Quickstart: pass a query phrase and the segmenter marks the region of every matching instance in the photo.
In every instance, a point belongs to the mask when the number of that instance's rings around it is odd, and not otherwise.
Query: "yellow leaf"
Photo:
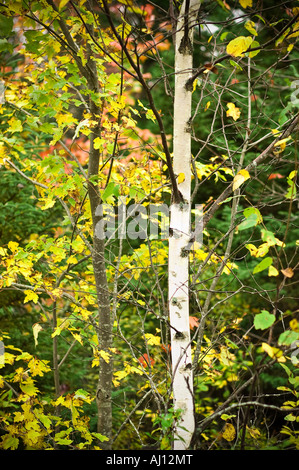
[[[109,363],[110,361],[110,359],[111,355],[107,352],[103,350],[99,350],[101,351],[98,351],[99,355],[103,358],[106,363]]]
[[[256,257],[261,257],[265,256],[268,253],[269,249],[269,245],[268,243],[264,243],[260,245],[257,250]]]
[[[262,343],[262,349],[272,358],[276,358],[278,362],[286,362],[286,358],[284,357],[282,352],[280,349],[272,347],[266,343]]]
[[[240,109],[235,106],[234,103],[227,103],[228,111],[227,109],[226,114],[228,117],[232,117],[235,121],[240,117]]]
[[[248,37],[240,36],[230,41],[227,46],[226,50],[228,54],[233,56],[234,57],[242,57],[244,56],[244,52],[248,49],[253,41],[253,38],[249,36]]]
[[[251,7],[252,7],[252,0],[239,0],[240,5],[244,8]]]
[[[297,319],[292,319],[289,323],[290,328],[294,331],[298,331],[299,333],[299,321],[298,323]]]
[[[258,257],[262,257],[266,255],[264,254],[267,254],[269,250],[269,246],[271,246],[267,243],[263,243],[257,248],[255,245],[251,244],[247,244],[246,247],[250,252],[251,256]]]
[[[41,198],[40,200],[44,202],[44,205],[39,208],[42,210],[47,210],[49,208],[53,207],[56,201],[51,198],[52,197],[48,197],[46,198]]]
[[[18,119],[14,117],[12,117],[8,122],[8,124],[11,126],[7,129],[12,133],[17,132],[21,132],[23,129],[22,122]]]
[[[72,255],[67,259],[67,263],[70,264],[76,264],[78,262],[77,258],[73,255]]]
[[[83,346],[83,341],[81,335],[77,333],[73,333],[71,330],[71,333],[76,340]]]
[[[14,253],[16,252],[19,245],[17,242],[10,241],[8,244],[8,248]]]
[[[121,380],[127,376],[128,375],[127,372],[123,371],[116,371],[114,374],[114,379],[112,379],[113,383],[115,387],[119,386]]]
[[[51,335],[52,339],[53,338],[58,335],[59,336],[61,332],[61,328],[60,327],[56,327],[55,330]]]
[[[160,345],[160,338],[149,333],[145,334],[145,336],[147,340],[149,345]]]
[[[32,358],[29,362],[28,366],[31,374],[33,376],[43,376],[45,372],[47,372],[51,371],[51,368],[50,368],[47,363],[50,361],[44,361],[46,360],[41,361],[35,358]]]
[[[207,111],[209,108],[211,103],[209,100],[205,106],[204,111]]]
[[[269,267],[268,274],[269,278],[271,276],[277,276],[279,275],[279,271],[273,266],[272,265]]]
[[[179,184],[185,181],[185,174],[183,173],[179,173],[177,181],[178,181],[178,185]]]
[[[279,152],[281,152],[285,149],[286,145],[286,144],[291,138],[292,137],[288,137],[283,139],[282,139],[275,143],[274,146],[274,147],[278,147],[278,146],[280,147]],[[276,151],[275,155],[277,153]]]
[[[56,116],[56,121],[57,119],[58,126],[63,128],[67,126],[70,126],[77,122],[77,121],[71,113],[58,113]]]
[[[61,0],[59,4],[59,11],[63,9],[62,8],[70,1],[68,0]]]
[[[4,256],[3,257],[7,255],[7,250],[5,248],[1,247],[0,248],[0,256]]]
[[[33,379],[29,377],[26,381],[26,382],[21,383],[20,386],[21,390],[27,395],[32,396],[36,396],[38,392],[38,389],[35,387]]]
[[[38,295],[32,290],[24,290],[25,295],[24,303],[26,303],[32,300],[35,303],[37,303],[38,299]]]
[[[105,139],[99,138],[101,137],[96,137],[94,140],[94,148],[97,149],[102,149],[103,147],[104,142],[105,144]]]
[[[226,423],[225,426],[224,430],[222,434],[222,436],[225,440],[229,441],[233,441],[235,437],[236,434],[234,426],[230,423]]]
[[[299,24],[297,21],[293,26],[293,32],[287,36],[288,40],[290,38],[298,37],[299,35]]]
[[[255,24],[254,22],[249,20],[245,23],[245,27],[250,33],[254,35],[258,35],[258,34],[255,28]]]
[[[260,431],[256,428],[249,428],[247,425],[246,428],[247,430],[251,436],[252,437],[255,439],[259,438],[261,434],[260,435]]]
[[[244,169],[242,170],[240,170],[238,174],[234,177],[233,184],[233,191],[234,191],[243,184],[246,180],[250,178],[250,175],[248,171]]]
[[[32,326],[34,339],[35,343],[35,346],[37,346],[38,342],[37,337],[38,339],[38,335],[41,330],[43,330],[42,326],[38,323],[36,323]]]

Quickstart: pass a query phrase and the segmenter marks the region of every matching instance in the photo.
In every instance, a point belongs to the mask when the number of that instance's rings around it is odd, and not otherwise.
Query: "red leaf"
[[[197,327],[199,326],[198,318],[193,316],[189,316],[189,321],[190,329],[194,329],[192,328]]]
[[[151,358],[149,357],[147,353],[144,354],[138,358],[139,363],[143,365],[144,367],[148,367],[150,363],[151,367],[153,365],[155,361]]]
[[[284,176],[278,173],[273,173],[269,175],[268,180],[277,179],[284,178]]]

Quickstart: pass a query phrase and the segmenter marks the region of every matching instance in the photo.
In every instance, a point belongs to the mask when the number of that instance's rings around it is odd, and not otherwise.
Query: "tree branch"
[[[280,37],[282,36],[282,34],[296,22],[299,16],[299,14],[297,14],[281,31],[272,38],[269,40],[264,44],[257,47],[251,48],[249,47],[244,53],[248,53],[256,51],[259,51],[264,49],[274,42]],[[189,78],[185,85],[187,90],[188,90],[192,89],[194,80],[196,80],[202,73],[206,71],[206,68],[207,67],[203,66],[198,68],[195,72],[192,77]],[[227,59],[233,57],[229,54],[227,54],[217,59],[211,64],[211,68],[222,62]]]
[[[246,170],[249,172],[257,167],[265,161],[269,154],[273,149],[278,141],[289,136],[296,128],[299,124],[299,113],[292,120],[291,122],[278,138],[276,138],[263,152],[244,168]],[[231,182],[224,191],[223,191],[203,217],[203,227],[205,227],[219,207],[219,206],[233,191],[233,182]]]

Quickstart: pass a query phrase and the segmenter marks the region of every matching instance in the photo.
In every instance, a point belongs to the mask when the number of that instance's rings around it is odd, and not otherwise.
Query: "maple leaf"
[[[26,296],[24,300],[24,303],[26,303],[32,300],[35,303],[37,303],[38,299],[38,296],[34,291],[30,290],[24,290],[24,292]]]
[[[110,359],[111,355],[107,352],[103,350],[98,351],[99,354],[106,363],[109,363],[110,361]]]
[[[8,130],[9,131],[12,133],[17,132],[21,132],[23,129],[22,122],[18,119],[14,117],[12,117],[8,122],[8,123],[10,126]]]
[[[20,384],[20,387],[23,393],[30,396],[36,396],[39,391],[35,386],[34,384],[34,380],[32,378],[28,378],[25,383]]]
[[[160,345],[160,338],[149,333],[148,333],[146,334],[145,335],[146,339],[149,345]]]
[[[139,363],[141,364],[145,367],[149,367],[149,363],[151,366],[153,365],[155,361],[150,357],[149,357],[147,353],[144,353],[143,355],[138,358]]]

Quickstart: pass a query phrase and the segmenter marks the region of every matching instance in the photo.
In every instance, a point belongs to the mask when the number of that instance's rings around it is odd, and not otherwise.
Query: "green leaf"
[[[273,324],[275,321],[275,315],[271,314],[267,311],[266,310],[262,310],[260,314],[255,315],[254,322],[254,327],[257,329],[265,330],[266,329],[273,325]]]
[[[92,435],[93,436],[97,438],[100,442],[108,441],[110,439],[107,437],[102,435],[102,434],[95,432],[93,432]]]
[[[249,207],[244,210],[243,215],[245,216],[246,220],[241,223],[238,227],[238,230],[244,230],[260,224],[263,220],[259,210],[257,208],[253,207]]]
[[[278,341],[278,344],[288,346],[299,339],[299,332],[294,331],[290,330],[287,330],[280,334]]]
[[[249,53],[249,57],[252,58],[256,56],[258,53],[259,55],[260,49],[258,49],[258,50],[250,52]],[[250,47],[253,49],[254,48],[256,48],[260,46],[259,42],[257,41],[253,41]]]
[[[110,200],[111,196],[115,196],[117,198],[119,194],[119,185],[114,183],[115,182],[110,182],[107,186],[102,195],[102,199],[104,202],[108,202]]]
[[[13,27],[13,18],[11,17],[5,16],[1,14],[0,15],[0,36],[2,37],[6,37],[10,35],[12,31]]]
[[[40,52],[39,49],[41,45],[40,42],[45,40],[45,37],[43,33],[39,31],[33,30],[29,30],[24,32],[24,34],[26,38],[26,50],[34,54],[38,54]]]
[[[264,259],[254,268],[253,273],[254,274],[258,273],[266,269],[271,265],[273,260],[272,259],[271,257],[268,257]]]
[[[14,450],[18,448],[19,440],[19,439],[15,437],[10,434],[7,434],[2,437],[2,448],[5,450],[9,449]]]
[[[228,31],[224,32],[223,32],[220,37],[221,42],[222,41],[225,40],[228,34],[230,34],[230,32]]]
[[[241,66],[236,62],[234,60],[230,60],[230,64],[234,67],[238,68],[237,69],[242,71],[243,70]]]
[[[12,53],[14,48],[13,44],[12,44],[8,41],[6,39],[2,39],[1,37],[0,42],[0,52],[2,52],[3,51]]]
[[[251,214],[249,217],[238,226],[238,230],[240,231],[256,226],[258,223],[258,218],[256,214]]]
[[[262,220],[262,216],[259,210],[255,207],[248,207],[250,208],[246,208],[243,213],[246,218],[253,214],[256,214],[258,218],[258,223],[261,223],[263,219]]]

